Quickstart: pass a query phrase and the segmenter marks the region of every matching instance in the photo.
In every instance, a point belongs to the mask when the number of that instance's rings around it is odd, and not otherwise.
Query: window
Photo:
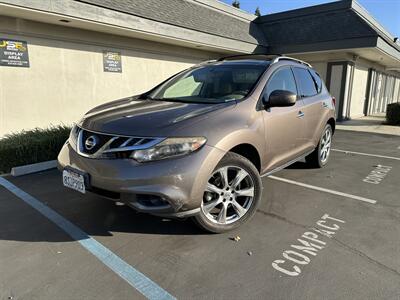
[[[320,93],[322,89],[322,81],[318,73],[315,71],[311,69],[312,70],[309,70],[314,80],[317,90],[318,93]]]
[[[266,95],[266,99],[268,99],[271,93],[276,90],[284,90],[289,91],[295,94],[297,94],[296,84],[294,78],[293,74],[290,68],[286,68],[280,69],[272,75],[272,76],[269,80],[266,86],[265,95]]]
[[[193,76],[189,76],[177,82],[166,89],[164,93],[164,97],[169,98],[179,97],[198,96],[201,88],[202,84],[201,82],[197,82],[195,81]]]
[[[308,97],[313,96],[317,94],[317,90],[313,79],[307,69],[294,67],[293,69],[297,82],[299,85],[300,95],[303,97]]]
[[[267,63],[260,64],[240,63],[224,63],[222,64],[208,65],[189,70],[173,78],[162,85],[149,96],[154,99],[158,100],[171,101],[201,103],[218,103],[235,100],[239,100],[247,96],[252,90],[267,67]]]

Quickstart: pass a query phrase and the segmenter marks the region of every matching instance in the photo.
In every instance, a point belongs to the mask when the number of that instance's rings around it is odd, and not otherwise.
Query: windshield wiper
[[[173,102],[177,102],[190,103],[193,101],[184,100],[186,99],[174,98],[151,98],[151,100],[160,101]]]

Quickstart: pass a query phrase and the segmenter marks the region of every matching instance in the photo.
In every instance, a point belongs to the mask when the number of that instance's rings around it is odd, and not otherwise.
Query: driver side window
[[[282,90],[289,91],[295,94],[297,94],[297,90],[295,81],[294,76],[290,68],[289,67],[285,67],[285,68],[280,69],[273,74],[267,83],[266,88],[264,94],[266,97],[268,100],[270,95],[273,91],[278,90]]]

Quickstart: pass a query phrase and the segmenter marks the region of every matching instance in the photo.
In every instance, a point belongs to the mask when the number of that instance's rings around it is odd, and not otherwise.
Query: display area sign
[[[122,71],[121,53],[119,52],[103,51],[103,68],[104,72],[117,72],[121,73]]]
[[[0,66],[26,67],[29,67],[29,59],[27,42],[23,41],[12,40],[4,39],[0,39]]]

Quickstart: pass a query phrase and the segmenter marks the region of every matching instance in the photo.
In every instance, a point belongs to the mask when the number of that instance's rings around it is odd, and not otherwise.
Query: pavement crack
[[[308,230],[309,229],[313,228],[313,226],[310,226],[294,222],[282,216],[269,212],[267,212],[259,209],[256,211],[266,216],[268,216],[285,222],[292,225],[303,228]]]
[[[398,276],[400,276],[400,272],[372,258],[363,252],[346,244],[343,242],[333,237],[330,239],[332,240],[340,246],[364,259],[386,271],[390,272]]]

